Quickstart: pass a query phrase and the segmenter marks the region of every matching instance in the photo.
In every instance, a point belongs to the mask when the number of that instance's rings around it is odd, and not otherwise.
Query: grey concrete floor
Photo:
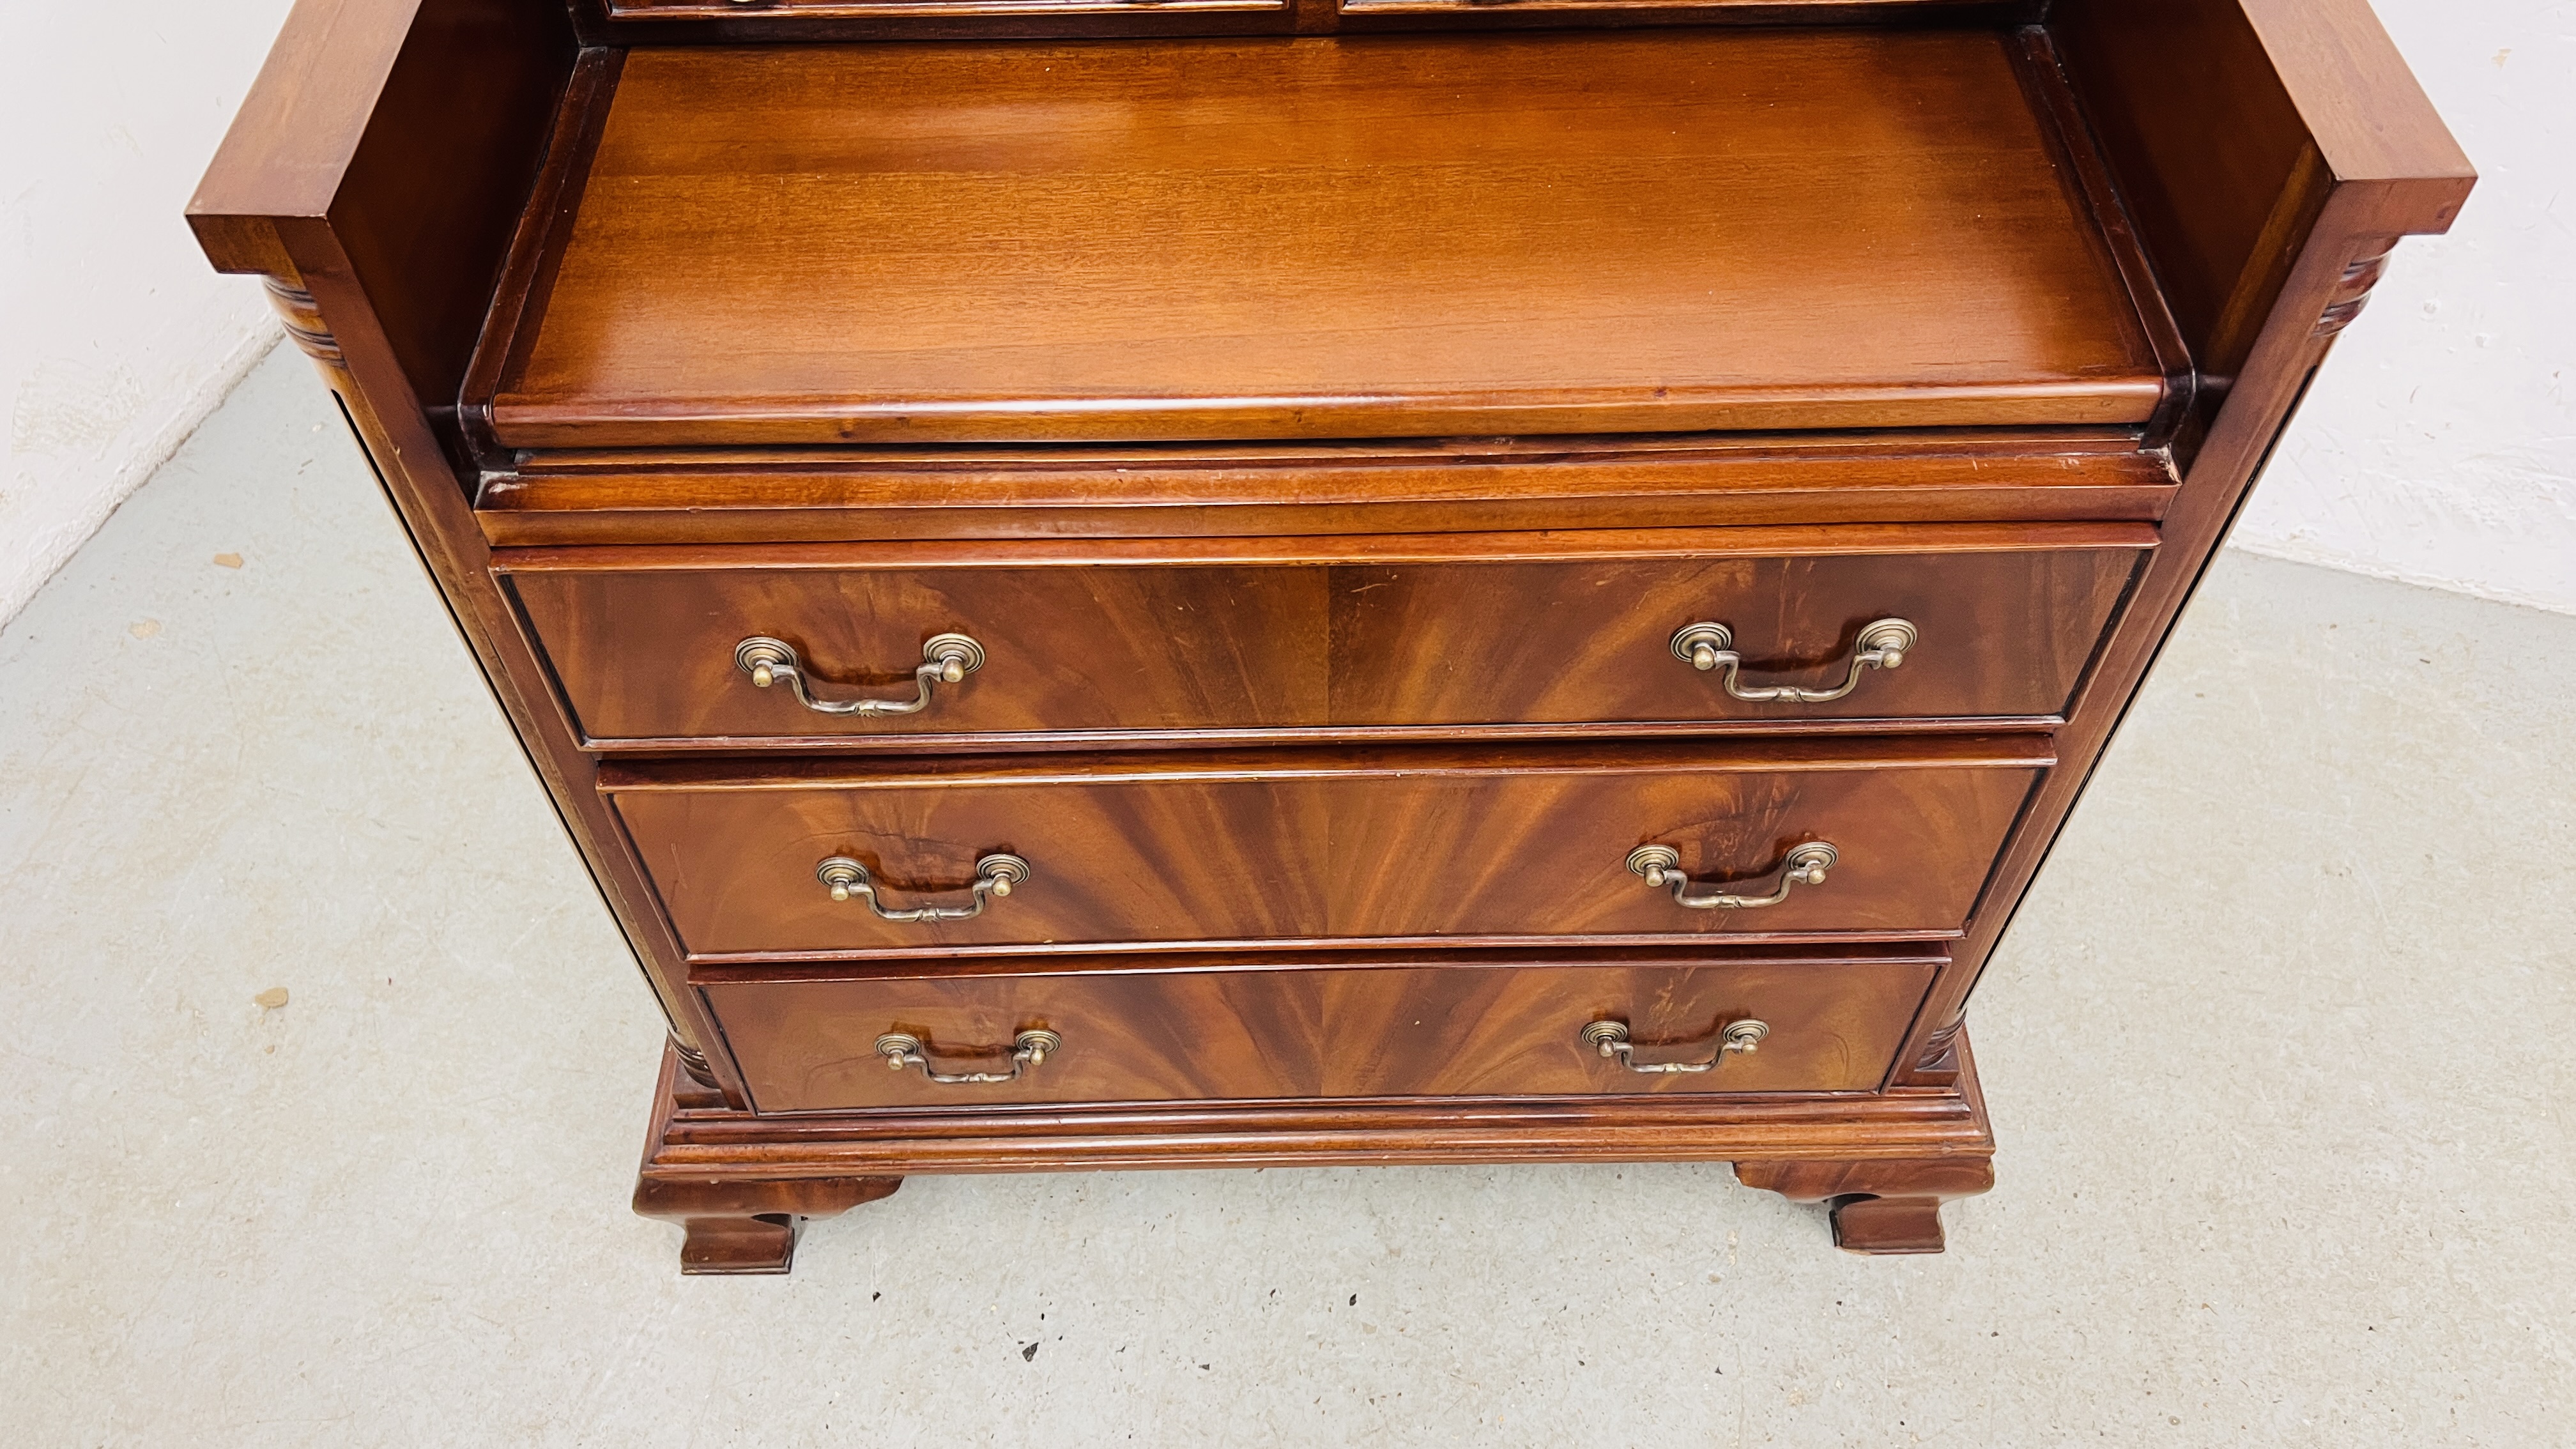
[[[1970,1016],[2001,1146],[1999,1188],[1951,1209],[1947,1256],[1869,1261],[1833,1252],[1818,1211],[1736,1187],[1724,1166],[1543,1166],[915,1179],[895,1198],[812,1228],[789,1279],[681,1279],[675,1231],[625,1210],[661,1036],[646,990],[315,380],[281,352],[0,636],[0,1004],[16,1107],[0,1117],[0,1441],[12,1445],[1575,1444],[2564,1444],[2576,1405],[2576,1154],[2571,1152],[2576,620],[2230,554],[2218,565],[2020,919]]]

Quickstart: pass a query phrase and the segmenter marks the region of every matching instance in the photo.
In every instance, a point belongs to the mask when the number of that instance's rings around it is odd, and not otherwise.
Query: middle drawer
[[[1177,752],[805,762],[755,773],[720,765],[604,766],[600,775],[692,957],[933,953],[960,948],[1187,942],[1505,941],[1535,937],[1944,937],[1962,928],[2010,824],[2051,756],[2044,737],[2009,735],[1662,744]]]
[[[1429,727],[1566,733],[1597,726],[1707,732],[1820,722],[2054,718],[2064,709],[2155,533],[2141,524],[1964,524],[1308,538],[508,550],[495,558],[585,742],[596,748],[818,747],[887,737],[940,745],[1236,733],[1274,738]]]

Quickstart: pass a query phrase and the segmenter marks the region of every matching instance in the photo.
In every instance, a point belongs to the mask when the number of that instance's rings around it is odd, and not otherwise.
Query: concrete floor
[[[1138,1443],[2524,1445],[2567,1443],[2576,1402],[2576,1153],[2570,1130],[2576,620],[2231,554],[2218,566],[2017,925],[1970,1018],[2002,1147],[1997,1190],[1952,1208],[1947,1256],[1869,1261],[1832,1251],[1819,1212],[1734,1186],[1724,1166],[1442,1168],[916,1179],[893,1199],[810,1229],[792,1278],[681,1279],[675,1231],[626,1211],[661,1034],[647,993],[447,622],[300,357],[275,356],[0,638],[0,1013],[18,1106],[0,1119],[0,1425],[7,1445],[682,1445]]]

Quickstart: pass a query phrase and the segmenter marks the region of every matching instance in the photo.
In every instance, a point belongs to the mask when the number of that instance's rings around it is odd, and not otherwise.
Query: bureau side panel
[[[508,0],[300,0],[189,208],[189,220],[218,270],[261,273],[293,339],[311,356],[340,403],[386,495],[610,906],[636,947],[684,1062],[743,1102],[700,1000],[678,986],[679,955],[608,810],[591,787],[593,769],[547,695],[543,674],[489,572],[489,551],[473,518],[454,417],[459,388],[515,223],[549,150],[554,110],[568,87],[604,80],[600,55],[585,64],[558,9]]]
[[[2057,737],[2063,763],[2036,792],[2027,821],[1999,860],[1994,885],[1927,1004],[1899,1081],[1928,1087],[1956,1081],[1964,1067],[1951,1049],[1967,996],[2164,641],[2338,336],[2357,316],[2401,236],[2447,231],[2476,178],[2363,0],[2061,0],[2050,31],[2145,237],[2204,373],[2200,417],[2181,439],[2185,478],[2123,621]]]

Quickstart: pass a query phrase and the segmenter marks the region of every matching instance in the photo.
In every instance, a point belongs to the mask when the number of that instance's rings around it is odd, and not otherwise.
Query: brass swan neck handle
[[[926,906],[897,910],[888,909],[878,897],[878,886],[861,862],[846,856],[829,857],[818,863],[815,874],[835,902],[859,898],[880,918],[892,922],[963,920],[981,915],[992,898],[1007,897],[1015,886],[1026,881],[1032,872],[1028,861],[1015,855],[995,852],[977,860],[975,878],[967,888],[972,892],[972,904],[961,906]]]
[[[910,699],[853,698],[829,699],[816,696],[796,649],[784,641],[767,636],[751,636],[740,641],[735,652],[735,665],[758,688],[766,689],[783,682],[802,707],[820,714],[869,718],[917,713],[931,705],[937,684],[957,684],[984,664],[984,650],[974,638],[960,634],[939,634],[922,644],[923,662],[915,669],[916,695]]]
[[[1814,841],[1793,847],[1782,861],[1778,886],[1766,895],[1720,893],[1694,894],[1688,877],[1680,870],[1680,855],[1671,847],[1657,844],[1641,845],[1627,856],[1626,867],[1652,887],[1669,888],[1676,905],[1695,910],[1756,909],[1785,903],[1795,886],[1821,886],[1839,859],[1838,851],[1830,842]]]
[[[1722,671],[1723,688],[1730,697],[1747,702],[1826,703],[1851,695],[1868,669],[1898,669],[1919,638],[1917,626],[1901,618],[1882,618],[1861,628],[1844,680],[1833,688],[1815,689],[1785,685],[1748,687],[1742,680],[1742,656],[1733,646],[1733,633],[1725,623],[1703,622],[1686,625],[1671,638],[1671,653],[1701,671]]]
[[[1747,1018],[1727,1024],[1721,1031],[1716,1049],[1707,1061],[1636,1063],[1627,1025],[1606,1019],[1589,1022],[1580,1030],[1581,1041],[1594,1048],[1603,1059],[1615,1057],[1629,1071],[1642,1074],[1698,1073],[1710,1071],[1722,1064],[1729,1055],[1752,1055],[1770,1032],[1766,1022]]]
[[[1062,1037],[1050,1030],[1032,1029],[1016,1033],[1011,1054],[1011,1070],[1006,1073],[985,1072],[941,1073],[930,1064],[924,1042],[909,1033],[889,1032],[876,1039],[874,1049],[894,1071],[917,1067],[928,1081],[944,1085],[1005,1083],[1018,1079],[1024,1072],[1042,1065],[1049,1054],[1063,1049]]]

